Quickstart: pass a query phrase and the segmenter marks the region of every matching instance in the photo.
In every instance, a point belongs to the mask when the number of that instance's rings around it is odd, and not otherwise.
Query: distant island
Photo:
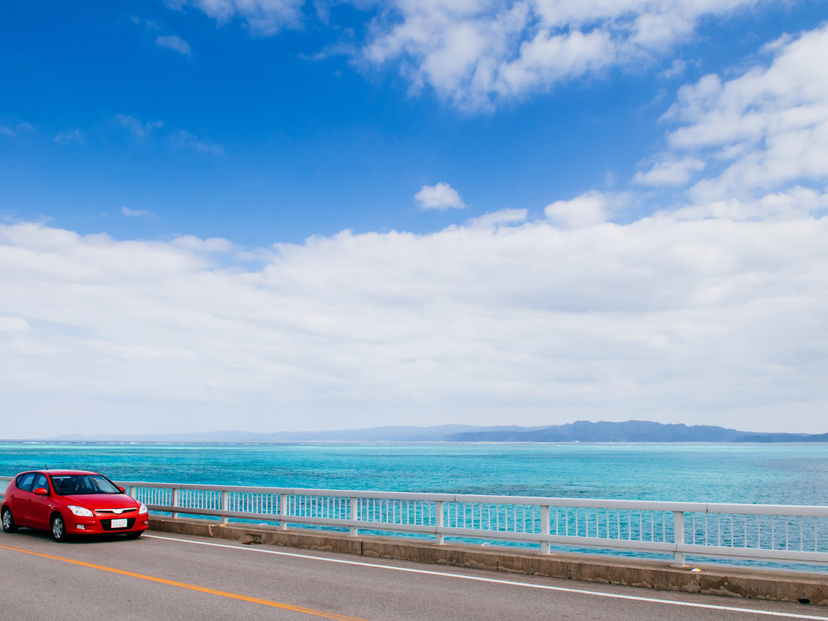
[[[461,443],[697,443],[771,443],[794,442],[828,442],[828,434],[764,433],[741,431],[717,426],[674,424],[668,424],[646,421],[606,422],[578,421],[570,424],[535,427],[448,425],[426,427],[406,426],[391,426],[349,430],[261,433],[238,431],[220,431],[196,433],[125,435],[64,435],[48,439],[59,442],[128,442],[151,443],[280,443],[303,442],[438,442]]]

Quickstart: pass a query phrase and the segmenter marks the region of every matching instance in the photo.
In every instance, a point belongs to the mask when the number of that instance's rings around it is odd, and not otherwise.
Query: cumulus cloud
[[[416,193],[414,197],[422,209],[434,209],[443,210],[451,208],[456,209],[460,209],[466,207],[458,192],[445,182],[440,182],[433,186],[424,186]]]
[[[824,183],[828,178],[828,77],[822,59],[828,56],[828,24],[794,38],[786,37],[766,47],[770,59],[767,64],[756,65],[734,78],[727,80],[716,74],[707,75],[697,82],[680,88],[676,102],[665,115],[665,120],[680,125],[668,134],[669,151],[661,156],[667,163],[658,163],[650,170],[635,176],[638,182],[688,182],[691,173],[702,169],[701,159],[705,160],[711,173],[693,186],[693,194],[701,200],[714,200],[730,196],[745,196],[787,186],[792,183]]]
[[[215,19],[221,24],[225,23],[236,17],[241,18],[248,26],[255,35],[271,35],[287,27],[297,27],[301,21],[301,10],[304,0],[188,0],[174,0],[175,9],[179,9],[184,4],[189,4],[198,8]]]
[[[528,213],[526,209],[504,209],[494,212],[485,214],[468,221],[467,225],[473,228],[495,228],[506,225],[511,225],[525,221]]]
[[[161,430],[181,430],[175,414],[184,407],[204,409],[203,428],[227,428],[222,416],[232,415],[234,427],[266,429],[332,427],[371,425],[380,417],[390,423],[499,423],[505,410],[526,424],[544,424],[594,416],[716,423],[725,418],[739,427],[800,431],[824,431],[820,407],[827,405],[828,339],[828,261],[826,195],[803,189],[757,201],[731,201],[704,209],[664,211],[625,225],[604,221],[616,198],[594,194],[551,204],[546,219],[527,221],[521,209],[483,225],[478,221],[423,235],[401,232],[353,234],[309,238],[304,244],[280,244],[258,253],[259,267],[234,262],[231,242],[184,237],[168,242],[116,241],[104,235],[82,235],[32,222],[0,226],[0,317],[15,317],[29,326],[4,342],[0,366],[0,393],[34,412],[46,393],[104,416],[114,407],[143,412],[142,425]]]
[[[176,35],[165,35],[156,37],[155,44],[158,47],[172,50],[180,53],[186,56],[190,56],[191,50],[189,43]]]
[[[174,246],[196,253],[226,253],[232,251],[235,247],[230,241],[222,238],[209,238],[204,240],[192,235],[177,236],[172,243]]]
[[[428,85],[441,97],[464,109],[475,110],[490,108],[499,100],[519,97],[549,88],[558,82],[594,73],[611,66],[627,66],[633,63],[649,62],[692,34],[699,19],[706,16],[722,15],[752,4],[752,0],[729,0],[725,2],[701,2],[682,0],[665,4],[642,0],[627,0],[623,2],[599,2],[527,0],[495,0],[479,3],[456,0],[445,2],[396,0],[372,23],[371,38],[362,53],[364,60],[372,64],[398,63],[416,90]]]
[[[619,2],[568,0],[488,0],[484,2],[415,0],[355,0],[349,4],[371,16],[366,39],[332,47],[352,54],[357,63],[367,67],[395,66],[410,83],[414,93],[428,86],[442,99],[465,111],[491,110],[498,103],[548,89],[560,82],[597,73],[609,67],[639,66],[661,57],[678,43],[691,37],[702,18],[729,14],[754,4],[756,0],[677,0],[668,3],[645,0],[626,0]],[[191,4],[222,23],[237,17],[245,21],[256,35],[271,35],[286,27],[301,27],[303,0],[189,0]],[[675,63],[668,73],[677,76],[684,67]],[[325,7],[317,8],[318,14],[329,15]]]
[[[637,172],[632,180],[638,184],[652,186],[676,186],[686,184],[693,174],[705,170],[706,162],[695,157],[686,157],[680,160],[672,159],[658,162],[645,172]]]
[[[544,212],[551,222],[562,228],[583,228],[604,222],[609,219],[611,204],[618,201],[621,196],[612,196],[596,191],[592,191],[571,200],[556,201],[545,208]]]

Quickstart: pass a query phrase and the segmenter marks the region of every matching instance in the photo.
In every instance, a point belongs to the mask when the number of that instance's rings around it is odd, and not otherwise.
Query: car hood
[[[70,504],[76,504],[91,509],[110,509],[137,508],[140,504],[130,496],[123,494],[77,494],[62,497]]]

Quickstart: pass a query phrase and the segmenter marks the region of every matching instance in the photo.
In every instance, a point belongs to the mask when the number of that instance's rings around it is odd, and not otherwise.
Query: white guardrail
[[[685,566],[685,555],[791,563],[828,564],[828,507],[816,506],[728,504],[417,493],[176,484],[121,481],[131,495],[146,504],[151,511],[169,513],[175,518],[183,515],[219,518],[223,524],[232,519],[276,522],[282,530],[292,525],[347,529],[353,537],[363,530],[383,534],[413,534],[434,537],[439,544],[448,537],[536,545],[544,555],[554,546],[672,555],[677,566]],[[0,477],[1,490],[11,477]]]

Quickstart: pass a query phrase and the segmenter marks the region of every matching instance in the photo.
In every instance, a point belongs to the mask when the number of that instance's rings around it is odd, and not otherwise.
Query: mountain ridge
[[[717,426],[676,423],[669,424],[646,421],[631,420],[622,422],[597,421],[578,421],[561,425],[525,427],[513,425],[503,426],[443,425],[426,427],[408,426],[388,426],[354,429],[319,431],[257,433],[233,430],[174,434],[60,435],[49,440],[61,442],[128,442],[151,443],[280,443],[303,442],[442,442],[465,443],[503,442],[548,443],[614,443],[749,442],[768,443],[791,442],[828,442],[828,434],[805,434],[743,431]]]

